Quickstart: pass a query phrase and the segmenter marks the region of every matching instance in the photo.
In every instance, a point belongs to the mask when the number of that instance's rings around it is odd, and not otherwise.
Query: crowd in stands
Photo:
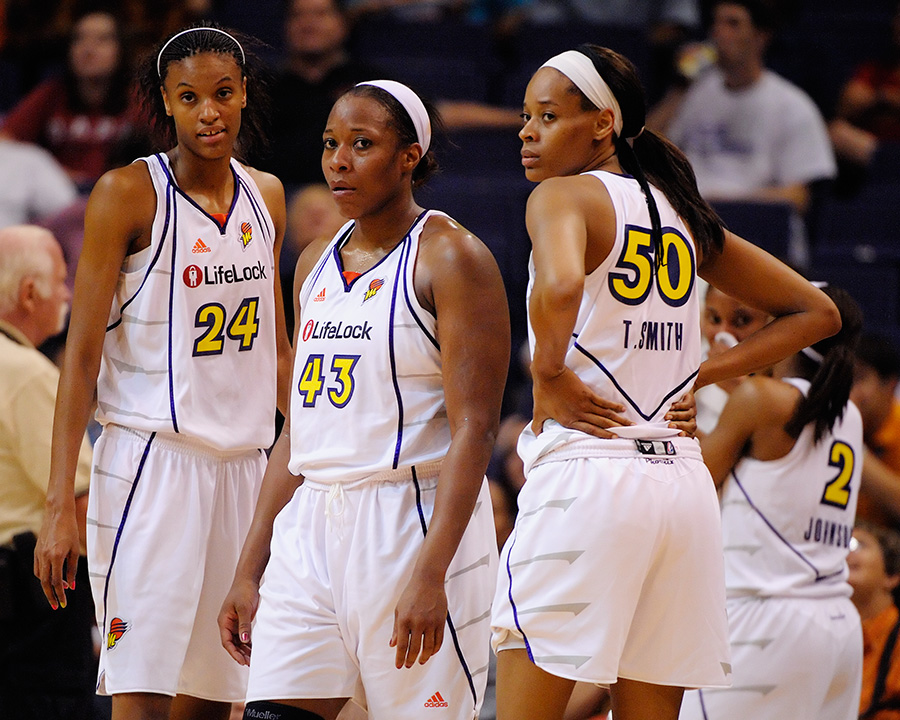
[[[871,525],[862,525],[851,558],[851,582],[857,590],[867,645],[863,711],[900,692],[900,671],[886,669],[887,691],[877,665],[897,616],[891,597],[900,576],[900,540],[880,530],[900,523],[900,404],[896,399],[900,365],[900,244],[895,241],[900,219],[900,4],[895,0],[872,0],[854,5],[831,0],[736,3],[719,0],[258,0],[249,4],[233,0],[54,0],[44,3],[9,0],[0,11],[0,229],[30,222],[50,229],[64,251],[70,290],[81,245],[86,195],[104,172],[154,150],[132,85],[135,66],[160,37],[197,20],[210,19],[258,37],[271,71],[269,148],[247,161],[280,177],[288,193],[288,224],[280,272],[288,289],[297,256],[308,243],[335,230],[343,223],[321,181],[321,131],[334,100],[359,81],[386,76],[409,84],[440,108],[448,131],[438,142],[443,171],[423,193],[423,204],[446,210],[482,238],[498,259],[510,303],[514,349],[526,340],[525,291],[529,246],[523,212],[531,185],[524,180],[518,154],[521,98],[528,78],[544,58],[585,41],[609,46],[635,61],[654,107],[647,122],[683,148],[697,173],[698,186],[730,228],[794,264],[810,277],[846,287],[864,309],[866,334],[860,347],[853,398],[863,412],[868,452],[859,511]],[[527,363],[514,351],[497,449],[490,469],[499,545],[511,526],[517,492],[524,478],[515,440],[531,411]],[[572,701],[572,719],[600,711],[606,698],[588,692]],[[736,311],[722,298],[707,298],[720,331]],[[862,576],[870,552],[878,577]]]

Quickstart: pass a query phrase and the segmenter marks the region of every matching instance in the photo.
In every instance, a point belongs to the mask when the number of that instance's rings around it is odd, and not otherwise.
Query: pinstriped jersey
[[[450,442],[435,318],[418,303],[413,283],[419,240],[424,224],[435,211],[427,211],[418,218],[402,241],[374,266],[352,281],[345,280],[340,252],[353,230],[353,222],[344,226],[329,245],[300,289],[300,330],[295,351],[291,403],[291,471],[313,481],[328,483],[351,482],[384,471],[440,459],[447,453]]]
[[[697,266],[695,246],[689,230],[660,191],[653,189],[662,224],[665,263],[655,272],[655,255],[649,229],[651,225],[645,197],[636,179],[598,170],[590,174],[605,185],[613,204],[617,224],[614,245],[604,261],[586,279],[575,327],[565,358],[566,366],[603,398],[624,404],[624,415],[636,424],[615,430],[622,437],[655,438],[677,435],[663,418],[671,403],[679,399],[692,385],[701,361],[698,293],[696,279]],[[583,433],[563,428],[551,419],[537,439],[527,427],[518,445],[527,467],[550,448],[564,442],[589,437]],[[535,282],[533,260],[530,264],[529,297]],[[534,335],[529,323],[529,340],[533,352]]]
[[[140,159],[147,164],[158,200],[150,247],[124,259],[112,305],[104,343],[98,385],[98,420],[103,424],[111,422],[142,430],[182,433],[222,450],[242,450],[269,446],[273,440],[276,399],[276,371],[274,281],[274,225],[254,180],[238,162],[230,161],[235,184],[233,201],[224,225],[208,214],[177,186],[166,155],[160,154]]]
[[[723,546],[725,555],[726,586],[729,597],[758,596],[816,597],[850,595],[846,561],[855,518],[863,455],[862,422],[858,409],[851,401],[831,433],[826,433],[817,444],[813,444],[814,424],[806,425],[788,455],[773,461],[762,461],[751,458],[742,458],[729,476],[722,497]],[[785,380],[805,394],[809,387],[808,381],[791,377]]]

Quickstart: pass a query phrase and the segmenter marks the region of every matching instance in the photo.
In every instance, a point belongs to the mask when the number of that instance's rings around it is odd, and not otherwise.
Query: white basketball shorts
[[[732,649],[733,685],[730,689],[710,689],[685,693],[680,720],[729,720],[746,717],[756,720],[848,720],[858,716],[862,671],[862,636],[859,615],[849,597],[831,598],[745,598],[729,600],[727,604]]]
[[[102,641],[98,687],[98,694],[141,692],[169,695],[184,694],[215,701],[231,702],[244,700],[247,672],[222,647],[216,620],[224,598],[232,582],[235,568],[253,513],[267,458],[262,451],[222,452],[178,435],[142,432],[107,424],[96,444],[89,500],[87,537],[90,575]]]
[[[730,674],[720,516],[715,488],[694,439],[675,438],[650,444],[669,449],[676,454],[640,455],[635,440],[582,440],[549,452],[531,469],[519,497],[519,511],[514,530],[503,549],[492,620],[494,649],[525,648],[534,663],[549,673],[574,680],[607,685],[623,678],[655,684],[689,687],[728,686]]]
[[[396,669],[394,648],[390,646],[396,604],[411,576],[433,510],[439,462],[413,470],[409,467],[348,485],[326,485],[304,482],[275,520],[270,558],[261,587],[260,605],[253,630],[248,701],[346,697],[367,708],[370,720],[473,719],[481,706],[487,674],[490,632],[490,605],[497,574],[497,551],[488,486],[484,481],[473,514],[446,577],[448,618],[440,651],[423,665]]]

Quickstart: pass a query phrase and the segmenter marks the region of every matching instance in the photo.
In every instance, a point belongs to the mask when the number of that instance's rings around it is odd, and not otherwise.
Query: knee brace
[[[244,709],[243,720],[324,720],[324,718],[316,713],[286,705],[265,701],[255,701],[247,704]]]

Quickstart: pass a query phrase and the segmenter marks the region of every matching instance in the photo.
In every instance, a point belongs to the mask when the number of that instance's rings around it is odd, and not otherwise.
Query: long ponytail
[[[627,58],[609,49],[591,44],[583,44],[576,49],[591,59],[597,71],[612,91],[620,107],[623,124],[621,134],[614,140],[621,167],[638,181],[646,197],[651,220],[651,233],[656,251],[657,268],[663,263],[662,240],[658,208],[650,190],[651,184],[659,189],[690,229],[702,252],[720,252],[724,243],[724,234],[721,222],[714,210],[700,195],[693,170],[688,160],[678,148],[661,136],[645,128],[646,108],[645,95],[635,67]]]
[[[800,399],[793,415],[785,426],[785,431],[794,438],[798,437],[805,426],[814,422],[814,442],[818,442],[842,416],[848,401],[853,380],[854,352],[862,327],[862,312],[855,300],[841,288],[827,286],[822,290],[832,299],[839,310],[842,322],[841,330],[835,335],[820,341],[800,354],[801,371],[811,378],[810,387],[806,395]]]

